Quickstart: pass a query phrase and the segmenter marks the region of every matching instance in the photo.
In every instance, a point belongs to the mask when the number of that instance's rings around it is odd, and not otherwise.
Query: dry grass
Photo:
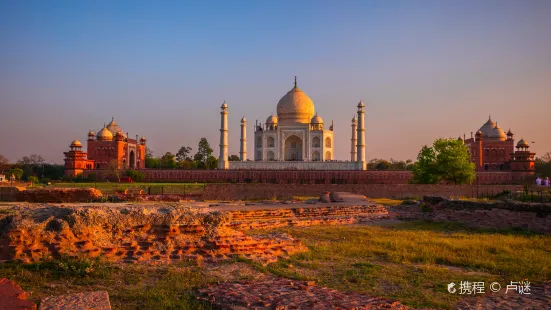
[[[345,291],[352,291],[395,299],[414,307],[452,308],[460,298],[468,295],[449,294],[446,287],[448,282],[472,281],[499,282],[503,285],[512,281],[527,279],[535,285],[551,278],[551,236],[514,232],[493,233],[469,230],[460,225],[419,222],[409,222],[388,227],[366,226],[336,226],[280,229],[303,241],[311,251],[298,254],[265,267],[243,259],[212,266],[201,267],[188,264],[180,264],[157,266],[138,264],[133,265],[103,263],[99,261],[56,261],[49,263],[26,265],[11,263],[0,263],[0,278],[6,277],[16,282],[32,294],[34,302],[46,296],[97,290],[108,290],[114,309],[206,309],[211,305],[197,302],[192,294],[194,289],[219,281],[253,280],[264,277],[258,272],[297,279],[311,279],[322,285]]]
[[[77,267],[68,269],[57,261],[46,264],[38,264],[26,265],[11,263],[0,263],[0,278],[5,277],[16,282],[25,290],[31,293],[31,300],[38,303],[41,298],[48,296],[99,290],[104,290],[108,291],[113,309],[211,309],[210,305],[203,303],[197,302],[192,293],[194,288],[206,285],[214,280],[205,275],[200,267],[185,265],[158,266],[136,265],[122,265],[102,263],[96,263],[91,271],[84,268],[88,265],[78,261],[68,262],[72,266]],[[77,271],[67,272],[73,269]]]
[[[403,202],[403,200],[398,200],[386,198],[371,198],[369,199],[375,202],[375,203],[387,206],[397,206],[402,204]]]
[[[341,290],[348,290],[397,299],[406,304],[416,307],[452,308],[462,295],[447,293],[447,283],[465,281],[486,281],[488,286],[491,281],[497,281],[503,284],[527,278],[531,283],[540,283],[551,278],[551,236],[502,233],[470,232],[458,225],[434,224],[417,222],[397,225],[392,228],[386,228],[370,226],[336,226],[286,229],[285,231],[302,240],[311,251],[295,255],[290,259],[268,266],[267,270],[277,275],[301,279],[311,279],[317,281],[322,285]]]

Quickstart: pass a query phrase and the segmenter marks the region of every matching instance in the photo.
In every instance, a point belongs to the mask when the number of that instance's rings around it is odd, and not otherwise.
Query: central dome
[[[277,108],[277,113],[280,125],[305,124],[309,124],[315,113],[314,105],[311,99],[297,86],[295,81],[295,87],[282,97],[278,103]]]

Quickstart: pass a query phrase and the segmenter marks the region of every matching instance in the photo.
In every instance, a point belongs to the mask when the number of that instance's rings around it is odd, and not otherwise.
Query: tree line
[[[147,147],[145,163],[146,168],[169,169],[216,169],[218,166],[218,159],[213,154],[213,150],[206,138],[201,138],[198,144],[195,154],[192,153],[193,149],[187,146],[183,146],[174,154],[170,152],[166,152],[163,156],[157,157],[153,156],[153,152]],[[235,155],[228,156],[230,161],[239,161],[239,156]]]
[[[541,156],[536,158],[535,163],[535,167],[537,176],[544,177],[551,177],[551,152],[547,152]]]
[[[4,155],[0,154],[0,173],[4,174],[8,180],[13,178],[17,181],[24,181],[38,184],[39,180],[46,183],[52,180],[58,180],[64,177],[64,169],[63,165],[47,163],[41,155],[37,154],[32,154],[28,156],[24,156],[15,163],[10,163],[8,159]]]

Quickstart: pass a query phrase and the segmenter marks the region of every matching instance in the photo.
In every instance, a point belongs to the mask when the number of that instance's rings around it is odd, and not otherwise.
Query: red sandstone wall
[[[408,184],[395,184],[391,185],[385,184],[243,184],[207,184],[203,193],[203,199],[222,200],[251,199],[268,199],[272,197],[282,198],[284,199],[293,196],[319,196],[321,192],[330,191],[334,191],[349,192],[368,196],[374,198],[382,198],[387,197],[391,198],[420,197],[427,195],[446,196],[461,196],[472,197],[497,194],[504,190],[519,191],[524,188],[520,185],[486,185],[482,186],[460,185],[430,185]]]
[[[411,177],[411,171],[337,171],[273,170],[189,170],[167,169],[140,169],[145,175],[145,181],[184,182],[192,182],[223,183],[227,182],[244,183],[299,184],[407,184]],[[502,172],[493,171],[491,172],[478,172],[478,184],[530,184],[534,182],[534,172]],[[99,176],[107,176],[109,171],[95,170],[88,170],[83,174],[94,173]]]

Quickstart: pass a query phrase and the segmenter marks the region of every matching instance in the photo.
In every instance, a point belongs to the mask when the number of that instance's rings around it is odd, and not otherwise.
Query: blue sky
[[[317,111],[327,123],[335,121],[336,159],[349,159],[350,119],[360,98],[367,103],[367,157],[414,159],[420,147],[439,137],[456,136],[478,130],[490,114],[502,127],[513,130],[518,137],[536,142],[532,148],[540,154],[551,150],[549,119],[551,107],[551,1],[535,1],[168,1],[0,1],[0,152],[13,161],[32,152],[42,154],[48,161],[62,162],[63,153],[73,139],[85,140],[88,129],[97,130],[113,116],[120,126],[131,135],[145,136],[156,155],[177,151],[182,144],[195,149],[200,137],[206,137],[216,151],[218,142],[219,107],[225,99],[230,111],[230,155],[239,151],[239,119],[245,115],[249,122],[249,137],[256,118],[262,122],[276,109],[277,102],[293,86],[293,76],[298,76],[300,87],[313,99]]]

